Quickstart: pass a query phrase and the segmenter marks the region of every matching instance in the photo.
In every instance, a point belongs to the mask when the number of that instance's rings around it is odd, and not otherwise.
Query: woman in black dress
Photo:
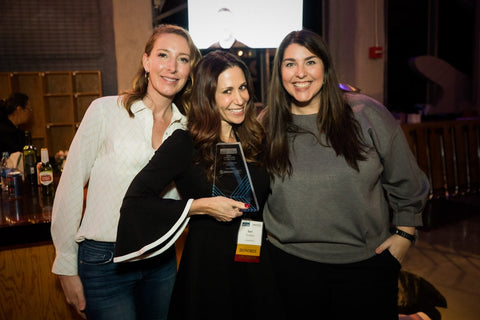
[[[237,238],[242,221],[262,221],[261,211],[269,193],[269,177],[260,160],[264,141],[263,129],[256,119],[256,111],[253,101],[253,86],[251,77],[245,64],[231,53],[215,51],[206,55],[195,70],[191,108],[188,112],[188,131],[178,130],[162,144],[150,162],[134,179],[124,198],[118,230],[115,262],[143,259],[160,254],[173,244],[188,223],[189,228],[170,307],[169,319],[281,319],[282,313],[280,307],[274,304],[276,291],[271,275],[269,259],[260,248],[259,261],[247,262],[236,261]],[[259,206],[258,211],[250,212],[248,204],[221,196],[211,197],[215,163],[215,145],[220,142],[240,142],[243,150]],[[159,194],[172,180],[176,185],[183,200],[162,199]],[[267,238],[262,227],[261,242]]]

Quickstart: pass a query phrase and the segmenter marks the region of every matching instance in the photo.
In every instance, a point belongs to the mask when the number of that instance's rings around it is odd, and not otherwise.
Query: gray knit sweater
[[[425,205],[430,186],[427,178],[418,166],[400,127],[387,109],[375,100],[360,94],[347,94],[347,98],[361,127],[365,142],[370,148],[367,154],[368,160],[359,162],[359,172],[349,167],[344,158],[336,155],[333,149],[319,144],[316,138],[309,134],[297,134],[295,139],[290,139],[290,159],[294,173],[283,181],[277,177],[272,182],[272,193],[268,199],[264,212],[265,226],[269,234],[269,239],[274,245],[291,254],[309,260],[326,263],[349,263],[365,260],[375,255],[374,249],[390,236],[388,201],[393,209],[392,224],[400,226],[419,226],[422,222],[421,213]],[[318,132],[315,122],[316,115],[292,115],[295,124],[312,132]]]

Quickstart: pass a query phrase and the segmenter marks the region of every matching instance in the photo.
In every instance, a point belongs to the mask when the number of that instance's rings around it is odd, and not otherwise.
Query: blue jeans
[[[86,315],[89,320],[100,319],[132,320],[137,319],[166,319],[176,275],[176,255],[173,247],[161,255],[141,261],[113,264],[114,243],[85,240],[79,244],[78,261],[78,272],[83,284],[86,301]]]

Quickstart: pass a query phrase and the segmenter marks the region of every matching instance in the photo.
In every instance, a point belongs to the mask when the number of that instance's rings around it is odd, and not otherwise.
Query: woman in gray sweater
[[[305,319],[314,313],[326,319],[351,319],[368,315],[368,319],[398,319],[397,304],[398,276],[402,260],[415,237],[415,227],[422,224],[422,213],[429,190],[428,179],[419,168],[400,127],[386,108],[378,102],[364,95],[352,93],[343,93],[339,88],[329,51],[321,38],[316,34],[306,30],[291,32],[282,42],[276,52],[268,98],[268,109],[263,117],[268,139],[266,165],[272,177],[272,191],[264,210],[265,225],[269,235],[267,248],[271,254],[289,319]]]

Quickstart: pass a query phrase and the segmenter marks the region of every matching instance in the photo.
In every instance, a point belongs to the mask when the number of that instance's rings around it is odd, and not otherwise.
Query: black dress
[[[126,194],[122,207],[117,238],[116,257],[140,258],[160,252],[173,243],[187,220],[189,224],[188,232],[170,306],[169,319],[282,319],[283,315],[271,273],[270,260],[265,250],[261,250],[259,263],[234,262],[234,257],[239,226],[242,218],[237,218],[230,222],[219,222],[210,216],[202,215],[194,215],[188,220],[185,210],[188,200],[211,196],[212,184],[207,181],[203,167],[194,164],[195,148],[188,132],[178,129],[163,143],[147,166],[136,176]],[[248,165],[260,209],[264,207],[269,192],[269,177],[264,168]],[[175,200],[162,199],[157,196],[173,179],[183,199]],[[262,221],[261,212],[248,213],[248,218]],[[265,229],[262,241],[266,241]]]

